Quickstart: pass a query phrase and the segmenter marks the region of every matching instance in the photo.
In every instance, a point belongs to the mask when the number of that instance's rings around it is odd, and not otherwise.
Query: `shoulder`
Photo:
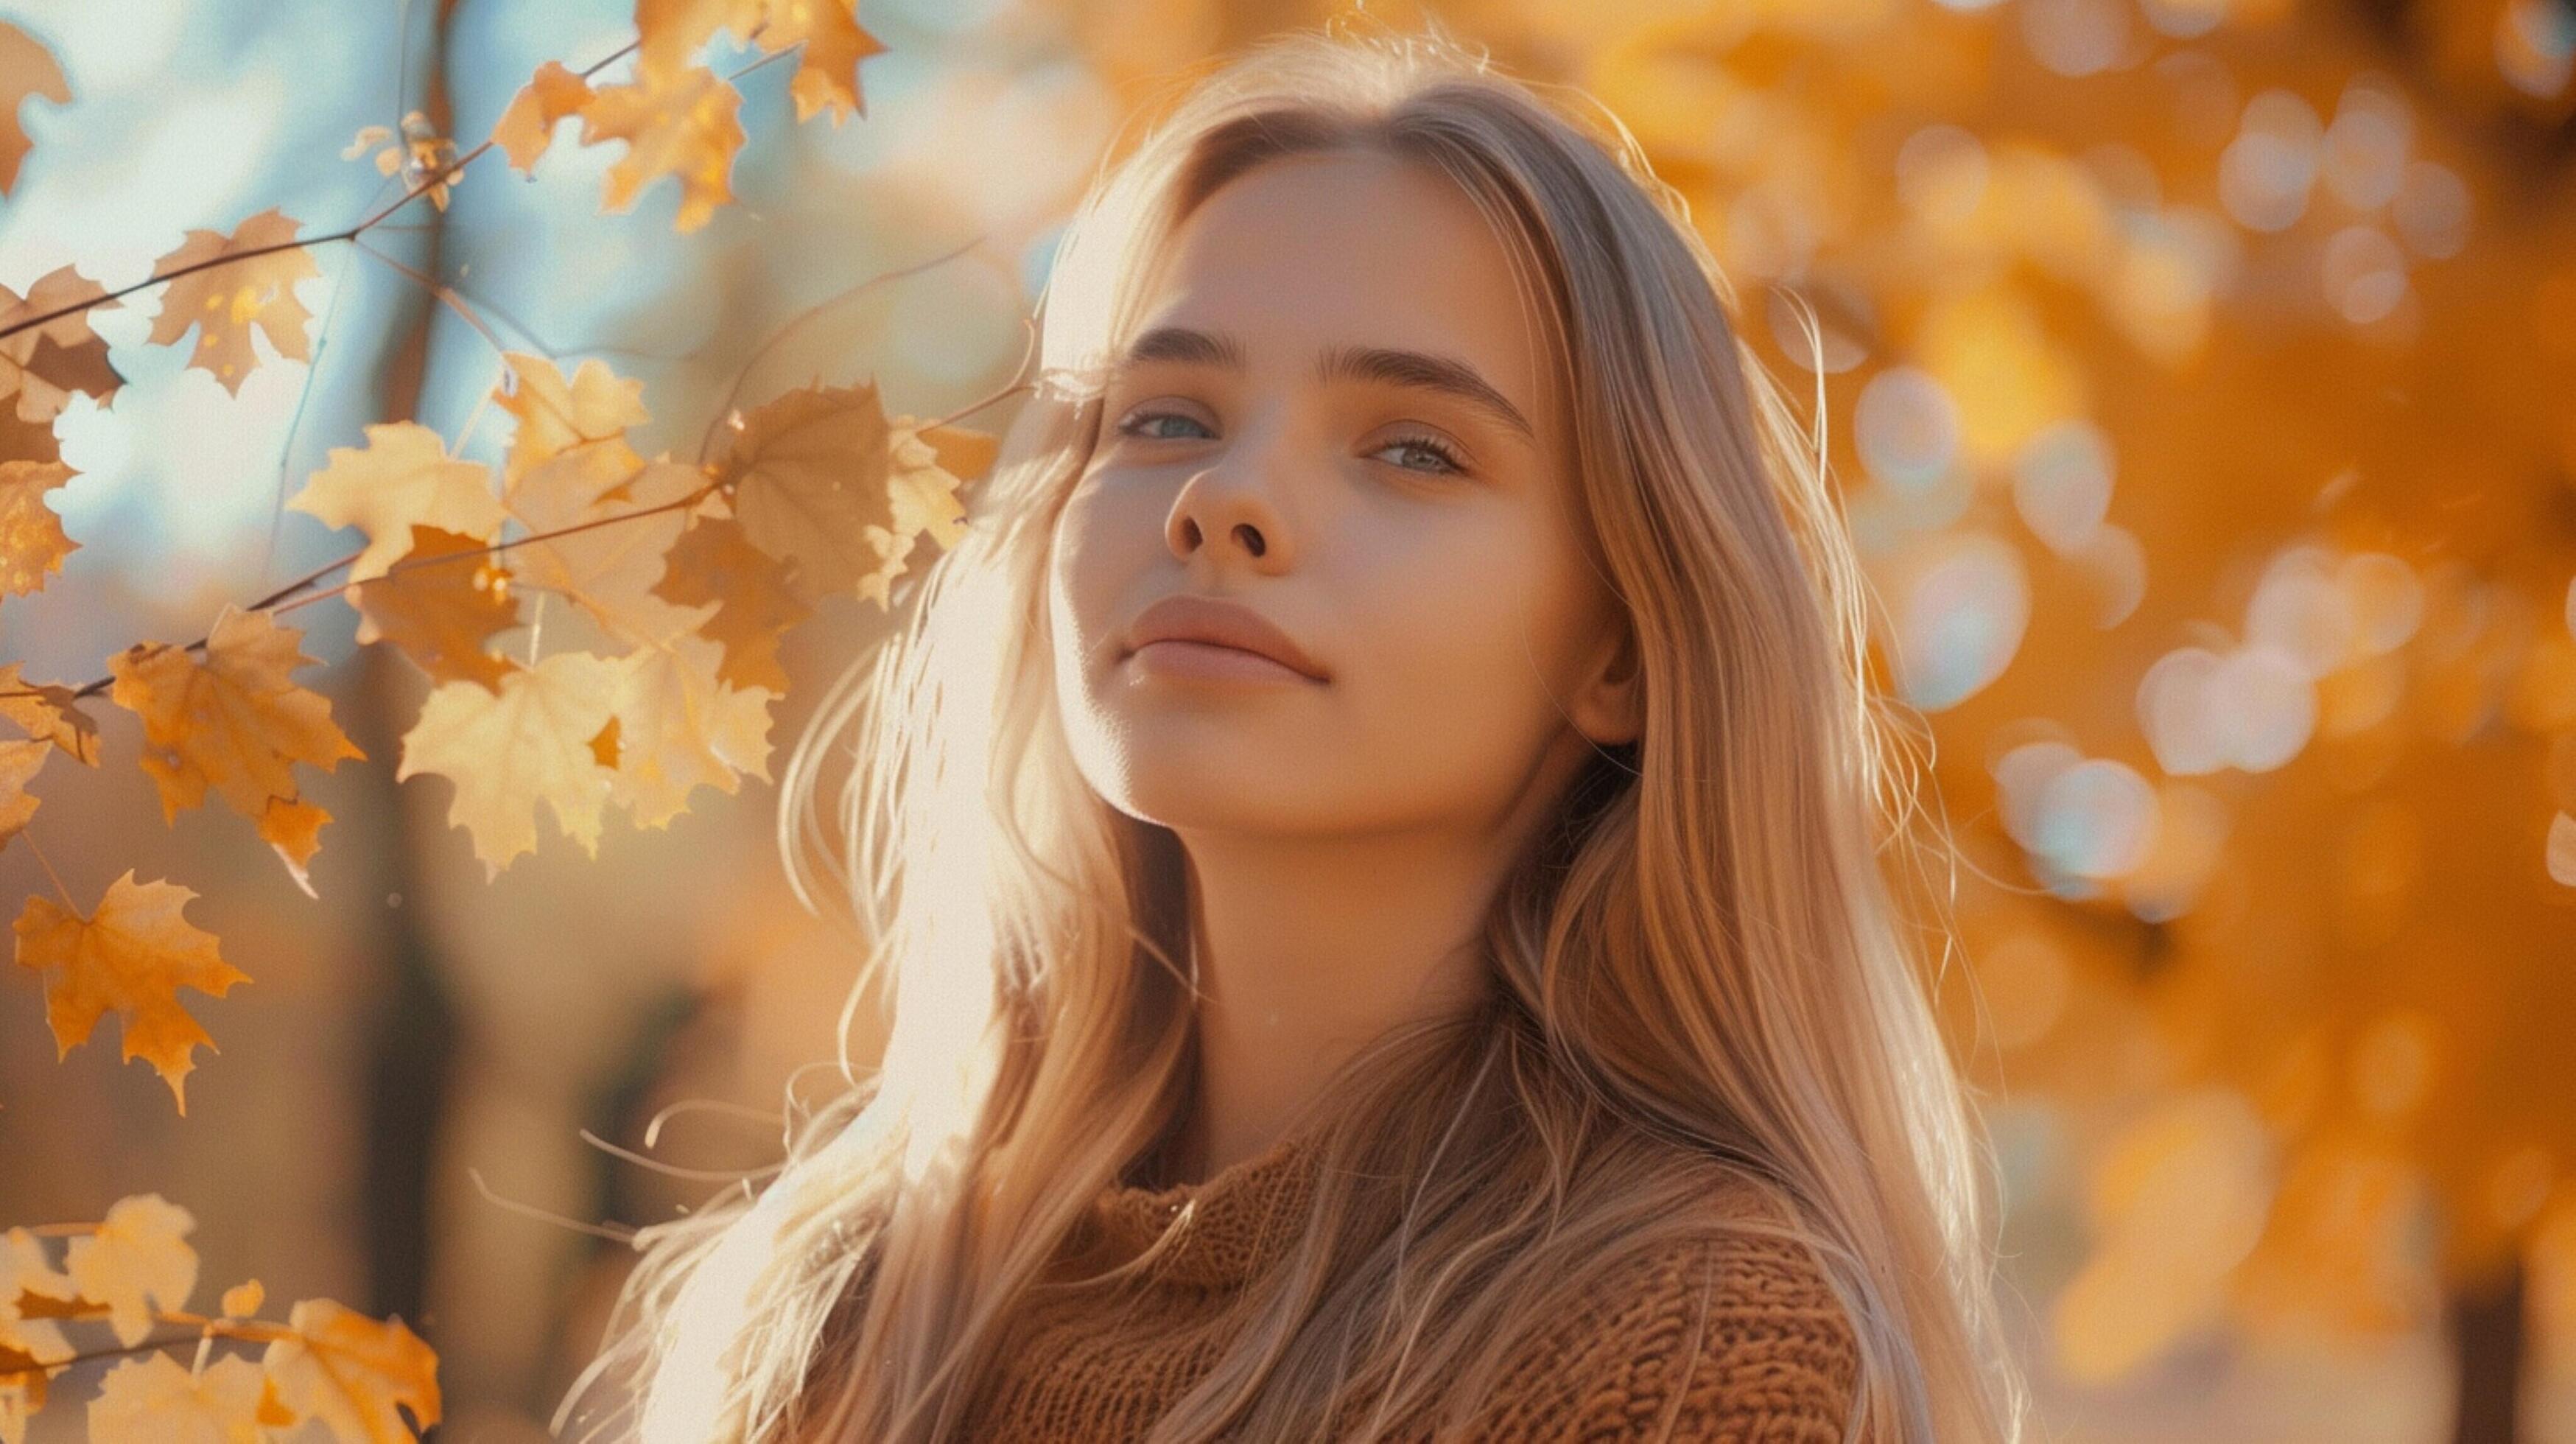
[[[1548,1322],[1528,1344],[1529,1377],[1556,1380],[1547,1435],[1592,1441],[1792,1441],[1831,1444],[1844,1438],[1859,1375],[1859,1349],[1849,1317],[1811,1249],[1796,1239],[1759,1231],[1767,1221],[1624,1250],[1581,1282],[1566,1313]]]

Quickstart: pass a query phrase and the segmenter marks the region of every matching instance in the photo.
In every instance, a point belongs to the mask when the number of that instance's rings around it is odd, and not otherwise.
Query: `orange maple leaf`
[[[638,0],[636,14],[642,67],[668,75],[689,62],[718,28],[729,29],[736,39],[774,55],[801,44],[805,51],[789,88],[800,123],[828,106],[835,127],[851,113],[865,114],[857,73],[860,61],[887,48],[857,22],[855,0]]]
[[[249,259],[208,266],[171,280],[166,289],[148,340],[162,345],[179,341],[193,324],[198,328],[198,342],[188,364],[210,372],[235,395],[258,359],[251,337],[254,327],[264,332],[281,359],[309,360],[306,324],[311,314],[293,293],[296,281],[321,274],[304,247],[290,245],[300,224],[274,207],[244,221],[230,239],[213,230],[191,229],[181,247],[156,262],[156,276],[220,257],[255,251],[263,252]]]
[[[492,140],[502,147],[511,165],[528,174],[550,144],[553,128],[561,119],[578,114],[589,103],[594,93],[584,78],[555,60],[544,62],[506,108],[492,131]]]
[[[653,586],[654,594],[684,607],[716,605],[717,611],[699,625],[700,632],[723,645],[726,658],[717,676],[737,687],[763,687],[784,694],[789,680],[777,654],[783,634],[813,613],[791,587],[786,564],[751,544],[731,516],[700,516],[668,551],[664,576]]]
[[[80,546],[62,530],[59,515],[46,505],[43,494],[64,484],[75,472],[58,461],[0,460],[0,594],[27,594],[42,588],[49,573],[58,572],[69,553]]]
[[[646,68],[634,83],[599,88],[582,110],[584,145],[615,138],[628,141],[629,151],[611,166],[605,179],[603,209],[614,214],[629,210],[643,185],[666,174],[679,180],[683,192],[674,225],[683,234],[703,226],[717,207],[733,200],[729,179],[733,160],[748,138],[738,119],[740,92],[703,66],[665,75]]]
[[[327,1298],[299,1301],[289,1313],[290,1336],[272,1342],[262,1356],[261,1367],[276,1384],[283,1402],[301,1416],[320,1420],[340,1444],[375,1444],[415,1438],[396,1407],[407,1408],[421,1431],[439,1423],[442,1407],[435,1352],[396,1318],[381,1323]]]
[[[301,760],[334,771],[340,758],[364,759],[364,753],[331,721],[329,700],[291,681],[288,673],[315,660],[299,654],[300,633],[264,612],[225,607],[209,633],[202,663],[184,648],[141,642],[110,659],[111,700],[135,713],[144,723],[145,749],[139,762],[159,785],[167,823],[183,808],[199,805],[210,784],[245,818],[267,821],[271,799],[295,800],[299,794],[291,764]]]
[[[286,506],[320,518],[333,527],[359,526],[369,539],[351,569],[350,580],[362,582],[379,576],[410,548],[414,523],[487,540],[496,535],[506,515],[492,489],[490,469],[481,463],[450,456],[439,433],[414,421],[365,425],[366,447],[331,447],[327,466],[313,473]]]
[[[143,1057],[161,1073],[184,1117],[184,1077],[195,1066],[190,1050],[200,1043],[215,1051],[211,1036],[178,1004],[177,990],[187,986],[217,997],[250,978],[221,959],[215,937],[184,921],[182,910],[195,892],[164,880],[138,884],[131,868],[107,889],[95,913],[85,917],[42,895],[30,895],[15,925],[17,964],[45,975],[49,1023],[58,1043],[58,1059],[86,1040],[101,1015],[113,1008],[123,1020],[123,1060]]]
[[[33,144],[17,118],[22,102],[31,95],[39,95],[59,105],[68,103],[71,97],[64,74],[47,48],[15,26],[0,22],[0,193],[14,187],[22,161]]]
[[[124,382],[111,363],[107,343],[90,328],[91,313],[122,304],[67,264],[39,278],[23,299],[6,286],[0,286],[0,330],[49,315],[53,318],[0,337],[0,396],[16,396],[16,420],[28,423],[50,423],[74,391],[88,394],[106,407]],[[41,459],[58,459],[58,448],[49,436],[40,446]],[[14,447],[0,455],[31,456],[38,452]]]
[[[44,740],[88,766],[98,766],[96,723],[77,707],[75,690],[65,685],[24,681],[20,674],[23,663],[0,664],[0,716],[31,737]]]
[[[414,525],[408,563],[357,587],[353,599],[361,619],[355,637],[360,644],[386,639],[435,681],[472,681],[494,690],[513,664],[484,647],[492,635],[518,625],[518,610],[508,571],[492,560],[483,541],[427,526]],[[460,558],[451,562],[435,561],[443,556]]]
[[[794,565],[790,584],[809,602],[831,594],[856,594],[861,579],[883,569],[885,545],[897,518],[888,487],[891,431],[872,382],[849,388],[809,387],[786,393],[745,415],[728,418],[733,434],[728,451],[714,469],[719,482],[731,489],[731,506],[746,538],[762,550]]]

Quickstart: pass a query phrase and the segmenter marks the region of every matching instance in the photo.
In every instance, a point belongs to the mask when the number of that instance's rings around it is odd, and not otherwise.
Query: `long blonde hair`
[[[1192,1099],[1195,1035],[1186,869],[1172,833],[1114,810],[1083,782],[1056,711],[1045,579],[1054,518],[1096,443],[1102,366],[1137,323],[1136,277],[1194,208],[1228,180],[1279,155],[1363,146],[1436,168],[1496,226],[1552,339],[1589,548],[1625,608],[1642,666],[1642,735],[1598,752],[1492,900],[1482,938],[1496,986],[1474,1014],[1390,1033],[1336,1078],[1309,1225],[1273,1278],[1245,1293],[1227,1351],[1148,1438],[1322,1439],[1356,1402],[1368,1433],[1409,1418],[1461,1421],[1496,1385],[1511,1321],[1544,1317],[1614,1250],[1765,1222],[1709,1216],[1715,1182],[1750,1179],[1813,1252],[1848,1313],[1862,1358],[1853,1439],[2018,1438],[2023,1388],[1997,1325],[1982,1148],[1880,859],[1914,812],[1902,732],[1867,671],[1868,597],[1821,455],[1730,323],[1733,292],[1625,128],[1578,95],[1510,77],[1440,33],[1361,37],[1337,26],[1274,36],[1167,90],[1084,196],[1039,302],[1041,382],[1009,424],[962,541],[924,573],[909,622],[836,681],[784,777],[779,839],[801,896],[833,865],[872,941],[850,1005],[883,983],[892,1032],[873,1073],[840,1060],[843,1090],[808,1113],[789,1090],[787,1156],[772,1181],[643,1231],[602,1351],[565,1399],[556,1427],[594,1380],[625,1380],[613,1420],[651,1440],[936,1440],[955,1436],[1005,1323],[1098,1192],[1167,1142]],[[834,816],[817,809],[817,778],[844,735],[856,749]]]

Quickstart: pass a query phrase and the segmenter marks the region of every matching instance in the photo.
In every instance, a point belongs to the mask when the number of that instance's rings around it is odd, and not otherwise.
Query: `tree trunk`
[[[2523,1264],[2517,1256],[2501,1274],[2463,1288],[2453,1294],[2451,1326],[2458,1381],[2454,1444],[2511,1444],[2520,1437],[2517,1425],[2522,1371],[2526,1350],[2525,1285]]]
[[[439,964],[403,797],[387,770],[399,749],[400,663],[381,647],[359,656],[358,707],[370,734],[364,746],[378,762],[384,790],[361,815],[375,830],[371,849],[381,868],[373,895],[401,899],[386,908],[377,931],[379,990],[367,1027],[364,1111],[363,1239],[370,1277],[370,1312],[401,1316],[436,1347],[440,1330],[427,1316],[435,1229],[433,1169],[446,1124],[461,1023]],[[436,300],[416,288],[390,316],[391,343],[383,364],[377,412],[384,421],[416,420],[428,374]],[[414,55],[422,95],[421,109],[441,135],[453,124],[446,75],[455,0],[441,0]],[[424,198],[412,204],[428,222],[406,263],[427,275],[438,275],[447,220]],[[401,250],[400,232],[369,235],[367,243]]]

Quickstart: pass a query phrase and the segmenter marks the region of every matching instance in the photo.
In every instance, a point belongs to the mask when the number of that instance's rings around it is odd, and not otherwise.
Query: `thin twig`
[[[447,564],[533,543],[694,505],[719,486],[712,481],[685,496],[653,506],[606,516],[541,533],[492,543],[480,548],[426,556],[409,556],[388,565],[383,577],[425,566]],[[287,601],[281,600],[317,582],[320,578],[356,562],[363,549],[335,561],[243,610],[281,613],[340,595],[379,577],[352,582]],[[73,691],[74,700],[98,693],[113,684],[113,675],[97,679]],[[211,637],[200,637],[179,650],[190,652],[203,651]],[[0,690],[0,696],[40,695],[32,689]]]
[[[96,296],[0,326],[0,339],[116,300],[150,286],[166,283],[193,273],[283,251],[316,246],[336,241],[352,241],[419,197],[444,184],[497,143],[488,137],[355,225],[322,235],[295,239],[210,257]],[[637,48],[640,41],[632,42],[577,74],[585,78]]]

